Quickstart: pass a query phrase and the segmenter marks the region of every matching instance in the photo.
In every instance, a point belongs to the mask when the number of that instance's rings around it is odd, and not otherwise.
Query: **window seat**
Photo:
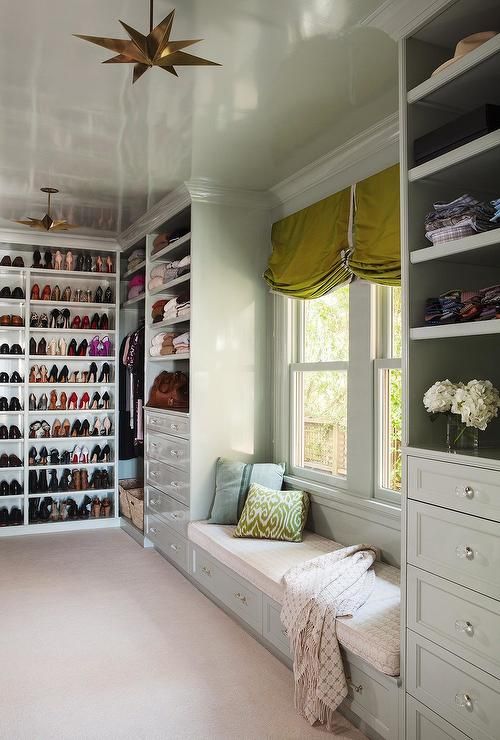
[[[233,538],[234,526],[215,525],[204,522],[190,522],[188,529],[188,538],[219,562],[245,579],[277,603],[281,605],[283,590],[281,579],[285,572],[291,567],[342,547],[340,544],[305,530],[302,543],[296,543]],[[337,620],[337,638],[342,646],[384,674],[398,677],[400,670],[400,570],[378,561],[374,566],[377,578],[374,591],[368,600],[353,617],[342,617]]]

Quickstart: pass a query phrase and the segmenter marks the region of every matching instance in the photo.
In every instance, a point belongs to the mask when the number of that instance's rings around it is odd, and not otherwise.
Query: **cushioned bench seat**
[[[282,576],[291,567],[341,547],[338,543],[306,531],[302,543],[296,543],[234,538],[232,533],[236,527],[210,524],[206,522],[190,522],[188,530],[189,539],[221,563],[234,571],[278,603],[282,602],[283,587],[281,583]],[[386,564],[377,562],[374,567],[377,577],[374,591],[368,600],[353,617],[342,617],[337,620],[337,636],[341,645],[370,664],[383,673],[390,676],[398,676],[400,671],[400,599],[399,570]]]

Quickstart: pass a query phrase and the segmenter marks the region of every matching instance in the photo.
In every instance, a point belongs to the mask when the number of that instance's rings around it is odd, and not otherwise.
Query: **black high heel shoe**
[[[84,258],[84,271],[89,272],[93,271],[92,270],[92,257],[90,254],[86,254]]]
[[[49,329],[50,328],[57,328],[57,325],[58,319],[60,315],[60,311],[57,309],[53,309],[50,313]]]
[[[78,347],[76,351],[76,355],[78,356],[82,356],[83,357],[87,355],[88,344],[88,340],[87,339],[83,339]]]
[[[100,457],[102,453],[100,445],[96,445],[93,449],[90,458],[90,463],[97,463],[100,461]]]
[[[107,304],[111,304],[113,301],[113,296],[112,292],[111,287],[107,287],[104,293],[104,297],[103,302]]]
[[[12,411],[21,411],[22,409],[19,399],[17,397],[13,397],[10,401],[9,406],[9,410]]]
[[[110,396],[108,392],[107,391],[103,394],[102,399],[102,404],[101,408],[108,410],[110,409]]]
[[[97,381],[97,364],[93,361],[90,365],[88,379],[88,383],[96,383]],[[103,382],[100,379],[99,382]]]
[[[90,422],[86,419],[82,422],[80,435],[85,437],[90,436]]]
[[[64,324],[63,324],[62,328],[66,328],[64,329],[70,328],[70,310],[66,307],[61,313],[62,316],[64,320]]]
[[[45,262],[44,267],[47,269],[53,269],[52,258],[52,254],[48,249],[45,253]]]
[[[80,254],[76,256],[75,269],[77,271],[82,271],[84,267],[84,258],[82,254]]]
[[[48,488],[49,492],[54,493],[58,492],[59,488],[59,485],[57,477],[57,471],[55,470],[51,470],[50,473],[50,478]]]
[[[109,383],[110,381],[110,365],[106,362],[107,363],[103,363],[103,364],[99,378],[98,382],[101,383]]]
[[[61,454],[59,464],[63,465],[67,465],[70,464],[71,458],[71,454],[69,450],[64,450]]]
[[[71,438],[72,437],[77,437],[81,435],[81,423],[79,419],[76,419],[73,423],[70,433]]]
[[[29,341],[29,354],[32,356],[37,354],[37,345],[36,340],[32,336]]]
[[[39,459],[39,464],[42,465],[47,465],[48,454],[48,450],[44,445],[40,450],[39,455],[40,461]]]
[[[53,465],[57,465],[61,464],[61,460],[59,451],[55,448],[50,449],[50,464]]]
[[[101,397],[99,393],[95,392],[91,400],[89,407],[90,410],[96,410],[100,408],[101,406]]]
[[[48,381],[50,383],[57,383],[58,381],[58,373],[57,366],[53,365],[50,371]]]
[[[41,261],[42,259],[41,254],[39,250],[35,250],[33,254],[33,263],[32,268],[40,268],[41,266]]]
[[[101,286],[98,286],[98,287],[95,292],[94,299],[94,303],[102,303],[103,301],[103,290]]]
[[[102,449],[100,454],[99,457],[98,462],[110,462],[111,451],[110,447],[107,443]]]
[[[29,451],[29,456],[28,454],[29,459],[28,462],[29,466],[34,466],[36,465],[37,451],[35,447],[31,447]]]
[[[59,374],[57,381],[59,383],[64,383],[68,382],[69,369],[67,365],[64,365]]]

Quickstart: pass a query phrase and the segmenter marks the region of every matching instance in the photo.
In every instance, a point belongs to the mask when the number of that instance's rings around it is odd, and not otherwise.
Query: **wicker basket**
[[[133,524],[142,531],[144,531],[143,517],[144,515],[144,493],[143,482],[138,479],[122,479],[119,483],[120,513],[127,518],[132,520]]]

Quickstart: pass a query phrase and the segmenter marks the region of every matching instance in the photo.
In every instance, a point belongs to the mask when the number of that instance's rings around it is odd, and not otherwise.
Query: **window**
[[[306,301],[275,296],[275,318],[276,358],[275,449],[277,458],[287,461],[287,475],[307,481],[321,485],[324,494],[336,489],[365,498],[375,497],[392,503],[400,500],[401,479],[401,290],[371,285],[366,282],[356,280],[319,299]]]
[[[401,489],[402,462],[401,447],[402,415],[401,339],[401,288],[380,288],[379,310],[382,314],[382,337],[381,358],[375,364],[376,371],[375,382],[377,386],[376,392],[377,410],[377,464],[376,468],[378,492],[382,498],[392,499],[391,492],[400,493]]]
[[[294,412],[294,425],[293,468],[312,472],[318,480],[327,475],[345,479],[347,470],[347,409],[348,405],[347,378],[349,351],[349,286],[344,286],[322,298],[300,304],[299,339],[299,362],[292,365],[292,386],[295,395]]]

